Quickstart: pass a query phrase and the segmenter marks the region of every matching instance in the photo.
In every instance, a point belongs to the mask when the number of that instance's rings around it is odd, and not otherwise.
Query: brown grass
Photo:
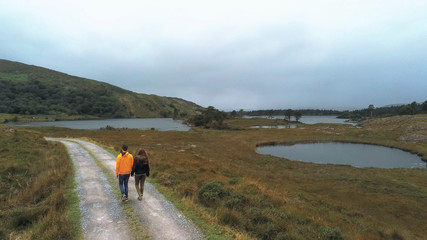
[[[0,216],[0,239],[69,239],[78,238],[79,230],[79,223],[78,200],[73,191],[73,170],[72,165],[63,146],[55,143],[46,142],[41,134],[36,132],[0,126],[1,135],[0,140],[0,171],[1,175]],[[72,209],[77,206],[77,210]]]
[[[401,148],[427,157],[427,142],[411,142],[399,140],[402,135],[407,134],[408,128],[424,124],[427,116],[423,115],[400,122],[394,118],[379,121],[361,129],[343,125],[323,124],[308,126],[303,129],[259,129],[232,131],[224,131],[197,129],[187,132],[165,132],[136,130],[94,131],[81,131],[49,128],[42,129],[49,136],[76,137],[86,137],[118,151],[121,144],[128,144],[131,152],[142,146],[148,151],[151,161],[152,177],[185,206],[197,206],[199,213],[199,221],[205,222],[235,236],[249,236],[261,239],[360,239],[423,239],[427,234],[427,181],[427,171],[423,169],[390,169],[360,168],[338,165],[323,165],[293,161],[255,153],[255,147],[260,144],[334,141],[367,143]],[[216,181],[219,185],[209,190],[212,197],[223,196],[212,204],[207,204],[199,196],[201,189]],[[251,126],[253,120],[248,119],[235,127],[246,128]]]

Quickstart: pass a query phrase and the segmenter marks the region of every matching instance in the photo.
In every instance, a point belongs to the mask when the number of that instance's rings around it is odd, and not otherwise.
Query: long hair
[[[142,163],[147,165],[149,164],[148,157],[148,156],[145,150],[141,148],[138,151],[137,156],[134,158],[137,160],[142,160]]]

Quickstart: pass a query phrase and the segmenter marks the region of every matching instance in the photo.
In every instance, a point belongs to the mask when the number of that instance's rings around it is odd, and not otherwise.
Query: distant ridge
[[[0,59],[0,113],[9,113],[29,115],[43,114],[50,115],[64,114],[70,116],[90,116],[107,118],[137,118],[170,117],[183,118],[202,110],[204,108],[194,103],[178,98],[135,93],[104,82],[78,77],[41,67]]]

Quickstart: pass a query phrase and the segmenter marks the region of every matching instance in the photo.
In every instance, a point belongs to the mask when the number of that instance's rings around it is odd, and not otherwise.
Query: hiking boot
[[[141,194],[138,198],[138,200],[140,200],[141,202],[142,198],[142,196]]]
[[[122,201],[125,201],[127,199],[126,196],[127,195],[122,195]]]

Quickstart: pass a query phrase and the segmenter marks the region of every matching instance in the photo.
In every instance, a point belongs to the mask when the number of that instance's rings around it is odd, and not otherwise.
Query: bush
[[[213,181],[207,183],[200,188],[198,192],[198,199],[200,203],[208,207],[215,207],[219,206],[219,205],[223,198],[224,198],[229,195],[229,192],[223,188],[223,182],[221,181]]]
[[[226,113],[222,111],[220,111],[211,106],[210,106],[200,114],[192,117],[188,121],[193,124],[195,126],[202,126],[206,128],[222,129],[226,129],[228,127],[224,124],[224,120],[228,117]]]
[[[225,206],[230,209],[234,209],[241,210],[247,204],[248,200],[244,195],[237,193],[230,193],[225,203]]]
[[[324,227],[322,233],[322,238],[320,239],[329,240],[343,240],[344,238],[342,236],[341,232],[339,228],[331,228],[327,226],[328,227]]]

